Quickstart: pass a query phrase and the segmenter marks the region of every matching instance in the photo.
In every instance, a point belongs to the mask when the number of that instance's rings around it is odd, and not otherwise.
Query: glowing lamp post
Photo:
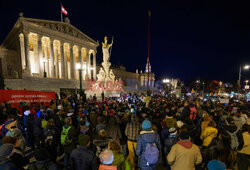
[[[243,67],[243,70],[248,70],[250,67],[250,65],[246,65],[242,67],[240,65],[239,69],[239,73],[238,86],[238,96],[239,98],[240,89],[241,83],[240,85],[241,79],[241,72]]]

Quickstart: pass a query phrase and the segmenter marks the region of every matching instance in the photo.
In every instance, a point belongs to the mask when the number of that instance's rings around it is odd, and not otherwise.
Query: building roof
[[[66,39],[74,38],[96,48],[99,44],[99,43],[88,36],[78,29],[72,25],[70,23],[68,18],[65,19],[65,22],[46,20],[42,19],[38,19],[23,17],[21,14],[19,18],[17,21],[14,26],[5,39],[2,44],[3,46],[7,46],[11,43],[11,39],[13,39],[13,35],[21,33],[22,30],[34,30],[43,32],[44,33],[40,35],[46,35],[47,32],[48,36],[50,32],[54,35],[56,36],[67,37]]]

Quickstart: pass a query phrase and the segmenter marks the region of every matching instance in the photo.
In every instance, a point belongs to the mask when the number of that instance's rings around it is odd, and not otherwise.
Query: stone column
[[[44,43],[44,47],[45,55],[45,70],[47,77],[50,77],[49,70],[49,63],[48,50],[48,45],[45,41]]]
[[[50,69],[50,77],[55,77],[55,73],[54,75],[55,72],[54,65],[54,52],[53,41],[54,41],[51,37],[50,39],[50,65],[49,63]]]
[[[87,75],[88,79],[91,79],[91,72],[90,68],[91,66],[90,53],[89,49],[86,49],[86,53],[87,67]]]
[[[76,78],[75,75],[75,58],[73,54],[73,45],[70,45],[70,54],[71,62],[70,60],[71,64],[71,79],[75,79]]]
[[[31,71],[30,60],[29,43],[29,40],[28,36],[30,34],[26,31],[23,32],[24,36],[24,40],[25,54],[26,65],[25,69],[27,74],[31,75]]]
[[[59,74],[58,61],[58,47],[57,45],[54,49],[54,60],[55,68],[54,72],[55,78],[59,78]]]
[[[78,57],[80,58],[78,59],[81,64],[81,67],[83,67],[83,61],[82,61],[82,53],[81,53],[81,47],[80,46],[78,46]],[[82,79],[84,78],[82,76],[83,76],[82,71],[81,71],[81,74],[79,76],[81,76]],[[83,69],[81,68],[81,69]],[[78,78],[80,78],[78,77]],[[79,80],[80,81],[80,79]],[[77,70],[78,71],[78,70]],[[80,72],[79,72],[80,73]]]
[[[25,50],[24,43],[24,36],[21,32],[21,34],[19,34],[19,38],[20,48],[21,62],[22,66],[22,70],[24,70],[26,67]]]
[[[37,39],[38,51],[38,55],[39,63],[38,61],[39,65],[39,73],[42,78],[43,76],[44,71],[43,68],[43,61],[42,46],[41,35],[37,35]]]
[[[63,47],[64,43],[62,40],[60,43],[60,47],[61,61],[60,60],[61,64],[61,70],[62,78],[67,78],[66,69],[65,68],[67,67],[65,67],[67,60],[65,60],[64,49]]]
[[[93,66],[92,66],[94,70],[93,71],[93,77],[96,81],[96,51],[94,51],[93,54]]]

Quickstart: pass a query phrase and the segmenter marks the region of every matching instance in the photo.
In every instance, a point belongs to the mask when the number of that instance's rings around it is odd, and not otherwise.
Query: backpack
[[[191,120],[195,120],[197,115],[197,111],[195,107],[190,107],[190,113],[189,117]]]
[[[226,131],[230,136],[231,140],[231,144],[230,145],[232,150],[236,151],[238,149],[239,143],[237,135],[237,133],[239,130],[238,128],[235,132],[231,133],[230,132],[226,130]]]
[[[156,143],[147,143],[146,146],[146,148],[144,152],[144,156],[147,162],[147,165],[152,164],[156,164],[158,162],[159,152],[158,147],[157,149]]]
[[[71,126],[70,126],[66,129],[63,125],[63,129],[61,133],[61,144],[63,145],[67,145],[71,143],[72,141],[72,140],[71,138],[70,140],[68,135],[70,128],[71,130]]]

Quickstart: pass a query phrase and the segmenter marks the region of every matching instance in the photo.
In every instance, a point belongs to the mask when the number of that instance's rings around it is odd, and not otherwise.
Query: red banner
[[[35,102],[38,103],[44,103],[45,106],[48,106],[50,103],[52,98],[53,99],[55,100],[55,92],[47,92],[37,91],[19,90],[0,90],[0,103],[4,103],[6,101],[14,108],[18,108],[19,103],[21,102],[25,102],[28,104]]]

